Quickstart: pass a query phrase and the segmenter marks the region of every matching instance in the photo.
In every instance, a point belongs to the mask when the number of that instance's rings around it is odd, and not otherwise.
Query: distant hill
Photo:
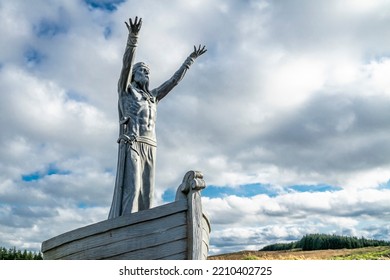
[[[260,251],[271,251],[292,250],[294,249],[306,251],[315,250],[340,249],[352,249],[368,247],[385,246],[390,246],[390,242],[388,241],[368,239],[361,237],[362,238],[344,236],[324,234],[310,234],[303,236],[301,240],[295,242],[285,243],[279,243],[273,244],[263,247]]]

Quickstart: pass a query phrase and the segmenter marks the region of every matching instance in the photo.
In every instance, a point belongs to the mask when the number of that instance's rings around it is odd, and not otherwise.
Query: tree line
[[[390,246],[390,242],[388,241],[368,239],[361,237],[362,238],[326,234],[309,234],[304,236],[303,236],[301,240],[293,242],[287,243],[278,243],[269,245],[264,247],[259,251],[274,251],[287,250],[298,249],[306,251],[313,250],[340,249],[351,249],[367,247],[380,246]]]
[[[11,249],[3,248],[5,247],[0,247],[0,260],[43,260],[41,252],[34,252],[25,250],[21,251],[22,250],[17,250],[15,247]]]

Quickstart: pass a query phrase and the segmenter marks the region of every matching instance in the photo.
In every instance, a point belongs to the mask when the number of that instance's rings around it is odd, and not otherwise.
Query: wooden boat
[[[189,171],[184,177],[182,182],[177,191],[175,201],[161,206],[92,224],[60,235],[43,242],[42,247],[43,258],[47,260],[51,259],[69,259],[80,260],[111,259],[134,260],[169,259],[173,260],[188,259],[207,259],[209,243],[209,236],[211,230],[209,220],[202,210],[200,191],[206,186],[201,172]]]

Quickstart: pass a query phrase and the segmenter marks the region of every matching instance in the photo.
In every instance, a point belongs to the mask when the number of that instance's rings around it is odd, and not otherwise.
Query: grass
[[[360,251],[352,252],[349,254],[344,256],[340,256],[333,258],[336,260],[390,260],[390,248],[388,247],[374,247],[373,250],[369,251]]]
[[[213,256],[209,256],[208,260],[390,260],[390,246],[380,246],[378,247],[370,247],[355,249],[324,250],[310,251],[293,250],[281,251],[244,251]]]

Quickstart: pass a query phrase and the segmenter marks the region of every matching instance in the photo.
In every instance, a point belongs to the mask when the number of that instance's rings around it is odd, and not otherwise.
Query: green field
[[[244,251],[240,252],[209,256],[208,260],[390,260],[390,246],[379,246],[377,247],[369,247],[354,249],[321,250],[308,251],[296,250],[274,251]]]

